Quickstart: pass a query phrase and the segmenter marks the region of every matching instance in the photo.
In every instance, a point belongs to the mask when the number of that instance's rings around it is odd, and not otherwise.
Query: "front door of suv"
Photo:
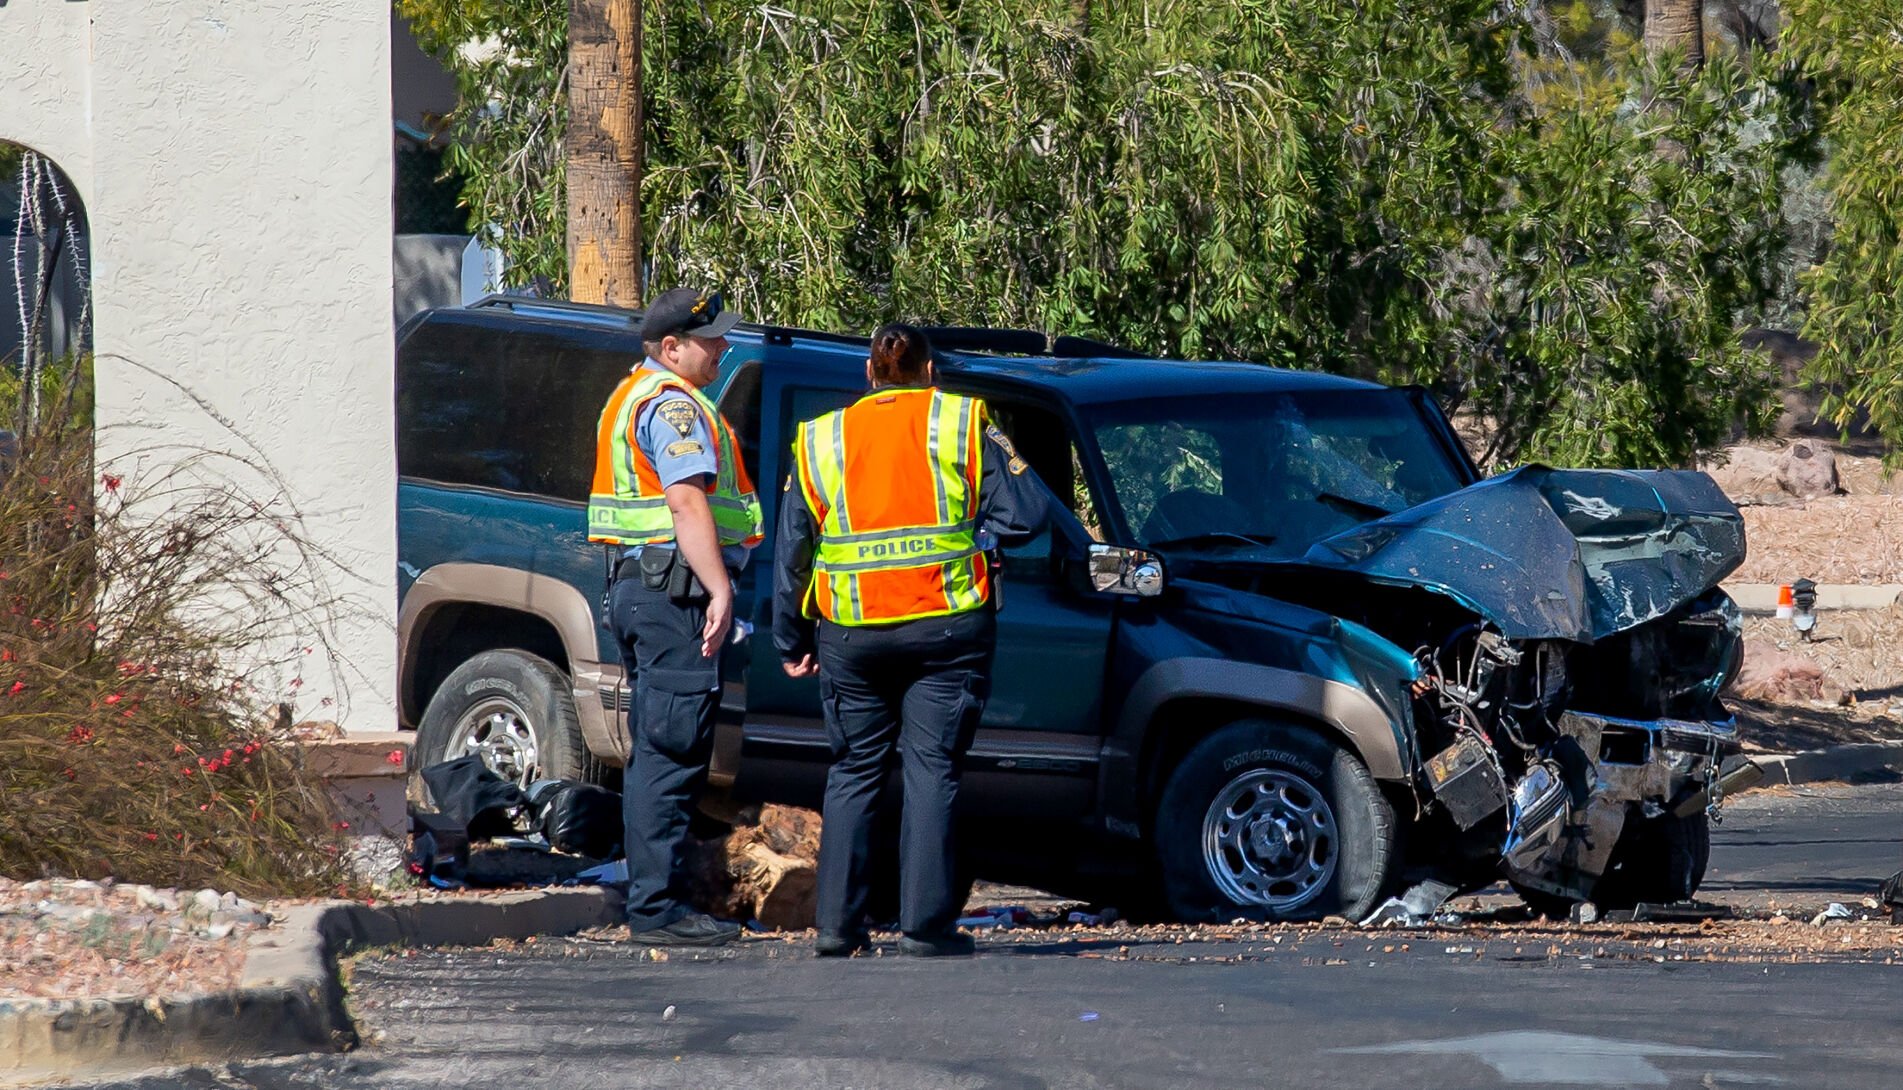
[[[1097,506],[1082,478],[1076,443],[1065,420],[1051,409],[996,394],[985,397],[995,422],[1058,499],[1050,529],[1029,542],[1005,551],[1000,593],[999,635],[991,695],[981,729],[970,754],[964,799],[966,810],[990,817],[1072,817],[1088,812],[1095,800],[1097,762],[1101,743],[1104,678],[1113,627],[1115,600],[1081,591],[1061,577],[1061,561],[1083,555],[1097,525]]]
[[[970,756],[960,810],[989,817],[1077,817],[1094,805],[1096,762],[1101,738],[1100,705],[1114,602],[1080,594],[1062,583],[1054,556],[1080,555],[1091,536],[1083,523],[1095,519],[1087,493],[1076,489],[1074,445],[1063,420],[1047,410],[988,397],[1002,429],[1024,436],[1019,449],[1064,500],[1053,529],[1005,555],[998,651],[990,701]],[[744,667],[746,715],[734,789],[740,797],[818,806],[830,755],[824,736],[816,680],[788,678],[771,642],[771,541],[791,435],[799,422],[853,402],[864,389],[820,384],[799,377],[782,382],[766,369],[760,454],[762,500],[771,494],[767,543],[743,583],[741,613],[756,624]]]

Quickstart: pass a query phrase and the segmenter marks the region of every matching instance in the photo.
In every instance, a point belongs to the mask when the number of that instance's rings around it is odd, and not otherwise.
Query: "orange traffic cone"
[[[1793,589],[1791,585],[1781,585],[1779,588],[1776,609],[1776,616],[1781,619],[1789,619],[1793,617],[1795,612]]]

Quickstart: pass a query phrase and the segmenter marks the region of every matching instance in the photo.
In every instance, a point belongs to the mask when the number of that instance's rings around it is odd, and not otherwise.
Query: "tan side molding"
[[[602,676],[594,610],[580,591],[560,579],[520,569],[476,563],[447,563],[432,567],[419,576],[404,598],[398,617],[399,665],[399,692],[410,692],[420,638],[434,612],[449,605],[478,604],[527,614],[548,622],[556,631],[569,661],[557,665],[567,668],[584,740],[592,752],[611,763],[626,764],[627,741],[602,706],[598,691]]]

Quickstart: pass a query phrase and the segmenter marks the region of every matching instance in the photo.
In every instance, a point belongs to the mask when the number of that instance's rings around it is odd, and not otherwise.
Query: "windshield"
[[[1280,558],[1301,556],[1316,540],[1456,490],[1468,484],[1465,469],[1439,440],[1410,393],[1402,390],[1333,390],[1153,400],[1091,407],[1085,411],[1132,538],[1144,546],[1263,551]]]

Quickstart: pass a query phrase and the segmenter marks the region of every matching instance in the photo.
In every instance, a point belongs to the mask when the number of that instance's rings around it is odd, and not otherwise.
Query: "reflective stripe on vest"
[[[680,391],[693,398],[710,424],[717,448],[717,478],[707,498],[721,545],[757,545],[763,537],[762,515],[753,484],[740,457],[733,432],[714,404],[697,389],[667,371],[642,368],[625,378],[606,404],[599,425],[596,470],[588,508],[589,541],[624,545],[657,544],[675,540],[673,521],[659,476],[632,432],[644,406],[665,392]]]
[[[795,446],[798,483],[819,523],[820,536],[808,598],[808,611],[842,625],[886,623],[964,612],[984,606],[990,591],[988,564],[976,542],[984,406],[975,399],[930,389],[878,390],[849,407],[801,425]]]

